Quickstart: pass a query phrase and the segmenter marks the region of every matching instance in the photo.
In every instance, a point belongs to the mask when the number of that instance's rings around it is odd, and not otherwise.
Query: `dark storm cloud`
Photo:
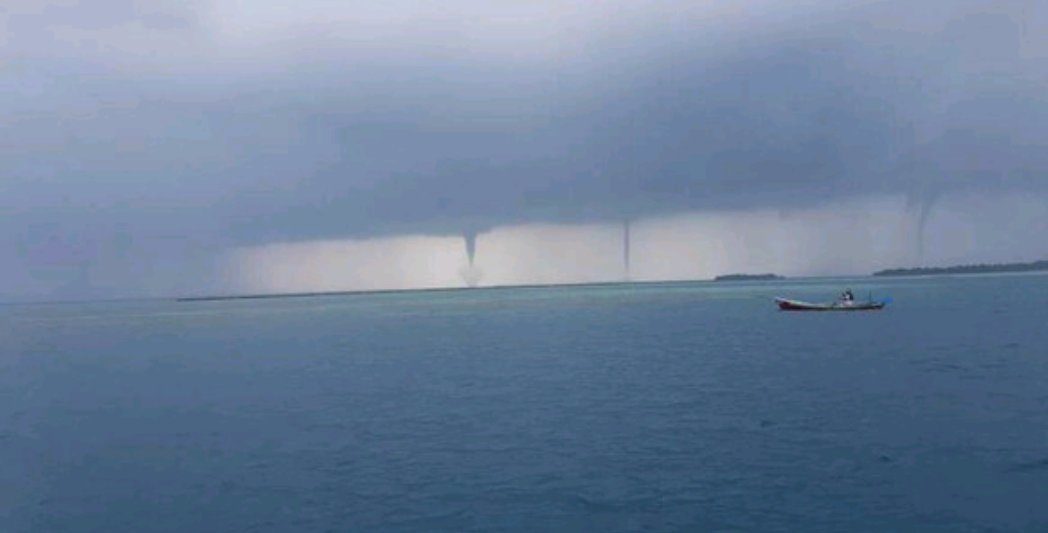
[[[1048,158],[1046,8],[1039,2],[825,2],[790,9],[769,2],[755,6],[782,11],[778,16],[723,16],[713,8],[706,20],[673,15],[688,3],[661,5],[658,14],[635,19],[629,10],[552,2],[528,30],[540,31],[565,11],[586,14],[584,27],[549,30],[565,42],[542,51],[547,37],[506,39],[496,33],[458,36],[459,20],[480,10],[497,22],[500,7],[464,2],[449,15],[362,38],[353,31],[382,25],[387,12],[349,29],[308,19],[262,45],[249,38],[277,20],[246,28],[247,40],[228,38],[222,24],[238,29],[238,20],[214,20],[218,4],[109,0],[94,2],[14,2],[1,12],[6,29],[0,76],[0,168],[4,173],[0,237],[13,268],[66,276],[88,265],[170,263],[239,245],[289,240],[399,233],[464,233],[515,222],[613,220],[687,210],[809,205],[841,197],[888,192],[909,195],[919,203],[959,188],[1045,189]],[[332,10],[370,9],[363,4],[315,4],[319,14]]]
[[[316,138],[337,139],[348,155],[308,178],[306,188],[324,195],[272,220],[276,238],[400,229],[450,231],[460,228],[532,220],[614,219],[688,209],[811,204],[839,196],[891,192],[920,196],[966,187],[1043,187],[1048,166],[1044,47],[1028,41],[1044,21],[1042,12],[1023,14],[1028,4],[985,4],[923,3],[916,30],[893,29],[893,18],[905,18],[913,8],[902,4],[859,8],[765,35],[752,35],[735,48],[716,55],[703,52],[701,35],[686,36],[663,54],[637,61],[614,50],[549,71],[518,73],[479,68],[471,74],[490,86],[445,85],[430,98],[399,91],[395,74],[382,112],[313,122]],[[426,102],[418,113],[394,111],[399,97],[410,110],[411,103]],[[426,87],[442,87],[439,75],[416,80]],[[489,104],[465,110],[464,102]],[[352,175],[367,176],[364,188]],[[346,227],[331,226],[331,220],[345,221]]]

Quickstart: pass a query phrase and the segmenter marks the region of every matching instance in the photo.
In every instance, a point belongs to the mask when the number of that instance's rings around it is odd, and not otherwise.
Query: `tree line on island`
[[[946,275],[996,273],[1012,273],[1048,271],[1048,260],[1040,260],[1035,262],[1017,263],[975,264],[940,267],[920,267],[884,269],[873,273],[873,277],[880,277],[919,276]],[[734,281],[770,281],[787,279],[783,276],[771,273],[759,274],[734,273],[716,276],[713,281],[725,282]]]
[[[881,277],[900,276],[919,276],[953,274],[970,274],[993,273],[1048,271],[1048,260],[1042,260],[1034,262],[1020,263],[988,264],[979,264],[942,267],[930,267],[898,268],[882,270],[874,273],[873,276]]]
[[[775,274],[768,273],[764,274],[731,274],[716,276],[713,281],[758,281],[781,280],[786,278]]]

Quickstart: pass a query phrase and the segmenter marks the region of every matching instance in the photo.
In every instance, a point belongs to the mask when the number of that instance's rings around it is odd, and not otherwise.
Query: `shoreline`
[[[485,291],[500,290],[617,287],[634,286],[642,287],[659,285],[708,284],[712,286],[723,286],[739,284],[753,284],[770,285],[841,280],[848,280],[874,283],[895,280],[910,280],[942,278],[970,278],[1048,275],[1048,270],[1029,270],[1025,271],[1011,271],[967,273],[932,273],[883,276],[865,275],[825,275],[786,277],[772,280],[744,280],[686,279],[590,282],[485,286],[477,287],[432,287],[395,289],[316,291],[285,293],[266,293],[171,296],[54,300],[18,300],[0,301],[0,306],[45,305],[71,305],[92,303],[150,301],[171,301],[184,303],[218,301],[278,299],[349,296],[413,293],[429,293],[463,291]]]

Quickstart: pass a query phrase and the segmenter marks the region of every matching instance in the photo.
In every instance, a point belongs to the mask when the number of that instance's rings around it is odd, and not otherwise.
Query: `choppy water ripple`
[[[876,281],[875,291],[891,293],[896,304],[884,313],[795,315],[775,312],[768,298],[783,292],[810,300],[833,294],[843,282],[865,294],[865,281],[663,285],[474,291],[238,302],[140,302],[0,307],[0,479],[0,529],[7,531],[221,531],[750,530],[1044,530],[1048,524],[1048,341],[1048,277],[1007,277]]]

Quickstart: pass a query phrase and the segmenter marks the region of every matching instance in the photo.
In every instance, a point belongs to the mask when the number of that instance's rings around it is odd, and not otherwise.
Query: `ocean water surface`
[[[760,283],[687,283],[429,292],[210,302],[149,301],[0,306],[0,531],[503,531],[1048,530],[1048,275],[952,278],[828,280]],[[889,310],[876,313],[780,313],[770,297],[828,300],[845,287],[894,297]]]

